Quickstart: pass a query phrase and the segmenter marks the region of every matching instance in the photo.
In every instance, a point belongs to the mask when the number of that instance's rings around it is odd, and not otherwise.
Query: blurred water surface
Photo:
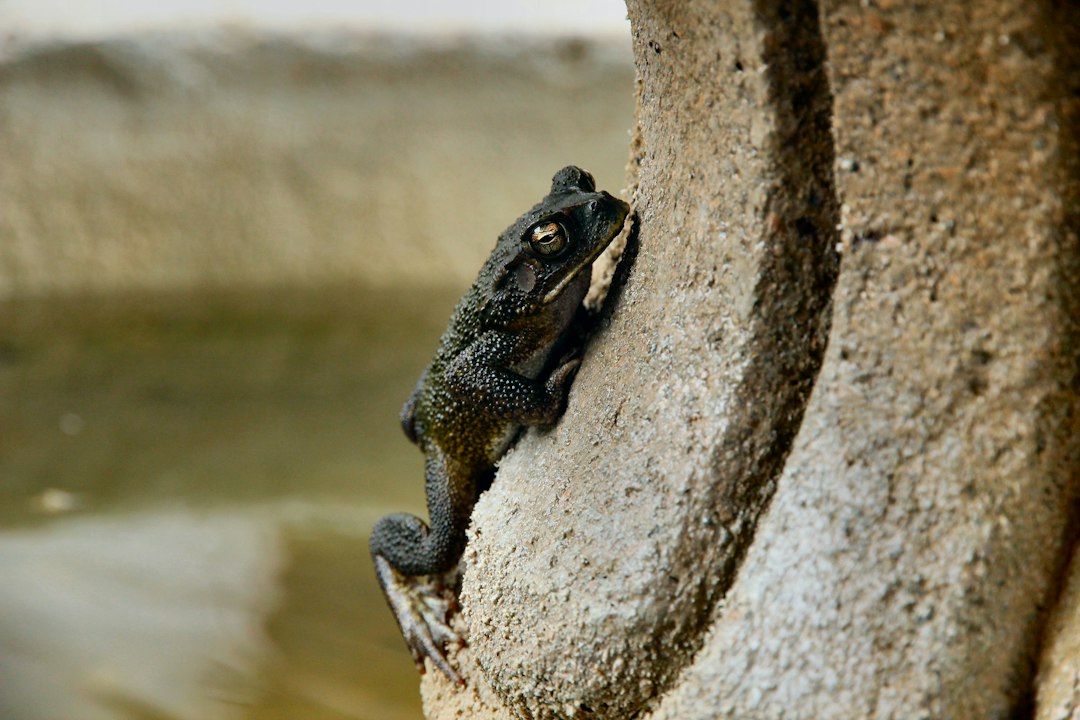
[[[14,301],[0,305],[0,573],[0,716],[12,720],[377,718],[420,718],[416,674],[370,570],[365,538],[374,520],[392,509],[423,512],[421,455],[402,437],[396,416],[444,325],[458,291],[374,290],[345,285],[328,289],[184,293]]]

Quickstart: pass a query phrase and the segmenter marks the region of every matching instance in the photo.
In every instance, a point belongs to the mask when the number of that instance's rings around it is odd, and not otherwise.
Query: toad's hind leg
[[[446,658],[444,650],[447,644],[463,644],[462,637],[449,625],[450,600],[442,594],[441,589],[414,577],[407,577],[396,571],[384,557],[373,553],[376,572],[386,598],[419,671],[424,672],[424,657],[430,658],[434,665],[456,684],[465,684]]]
[[[423,671],[423,658],[427,657],[454,682],[463,683],[445,657],[443,649],[447,643],[461,643],[462,639],[448,624],[448,610],[453,600],[421,576],[436,576],[431,580],[438,581],[440,575],[452,569],[460,557],[464,545],[466,525],[475,499],[475,481],[469,476],[461,483],[440,453],[430,453],[426,468],[426,488],[431,527],[415,516],[404,514],[391,515],[380,519],[372,532],[370,546],[380,584],[418,667]]]
[[[443,454],[435,450],[430,452],[425,468],[427,503],[431,527],[413,515],[400,513],[383,517],[375,526],[369,539],[372,555],[384,557],[399,573],[407,576],[430,575],[445,572],[455,565],[464,547],[466,527],[476,498],[476,473],[468,473],[446,460]]]

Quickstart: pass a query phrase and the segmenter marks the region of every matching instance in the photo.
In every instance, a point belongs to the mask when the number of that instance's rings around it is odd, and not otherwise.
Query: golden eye
[[[569,244],[565,229],[558,222],[543,222],[534,226],[529,233],[529,241],[533,250],[542,256],[552,256],[562,251]]]

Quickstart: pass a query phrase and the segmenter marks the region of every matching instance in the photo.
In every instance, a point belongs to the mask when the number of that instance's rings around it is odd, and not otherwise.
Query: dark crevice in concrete
[[[1057,628],[1049,622],[1057,604],[1062,601],[1069,573],[1080,559],[1080,455],[1080,121],[1080,3],[1046,0],[1040,7],[1043,41],[1053,55],[1054,70],[1048,90],[1054,94],[1059,131],[1060,155],[1058,163],[1063,213],[1058,235],[1060,265],[1057,273],[1063,323],[1061,357],[1072,360],[1072,366],[1064,373],[1071,376],[1057,409],[1046,403],[1040,409],[1040,448],[1058,455],[1049,466],[1062,469],[1061,482],[1066,483],[1067,506],[1074,510],[1066,520],[1055,577],[1030,636],[1035,638],[1025,667],[1018,668],[1017,674],[1024,679],[1023,692],[1010,714],[1013,720],[1027,720],[1035,717],[1038,710],[1037,674],[1046,674],[1051,668],[1038,668],[1040,656]]]
[[[723,525],[731,530],[731,542],[721,551],[699,548],[712,570],[704,571],[697,604],[700,609],[694,652],[685,652],[682,659],[690,662],[715,616],[717,603],[728,592],[754,538],[758,521],[765,514],[798,430],[824,358],[832,311],[832,297],[839,271],[839,204],[834,179],[834,149],[832,131],[832,98],[826,70],[826,50],[816,2],[776,3],[760,0],[752,4],[762,37],[769,105],[763,112],[771,114],[774,126],[767,150],[773,175],[763,212],[766,247],[754,292],[754,315],[749,356],[754,358],[736,394],[748,403],[737,411],[712,455],[716,478],[708,502]]]
[[[760,0],[753,5],[764,37],[763,57],[768,65],[767,80],[775,127],[769,150],[776,175],[765,210],[766,244],[772,250],[766,254],[755,291],[756,325],[751,356],[768,360],[752,364],[743,382],[747,396],[767,401],[756,413],[747,413],[738,432],[729,432],[715,454],[718,459],[735,452],[746,453],[749,475],[717,486],[727,495],[717,500],[735,510],[746,530],[737,536],[738,550],[720,572],[729,586],[753,538],[757,520],[764,514],[799,427],[823,359],[830,324],[832,295],[839,271],[838,235],[839,207],[833,175],[832,100],[825,67],[826,53],[816,1],[780,4]]]

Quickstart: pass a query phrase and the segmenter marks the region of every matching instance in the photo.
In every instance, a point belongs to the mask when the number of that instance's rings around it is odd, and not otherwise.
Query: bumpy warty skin
[[[401,420],[405,433],[426,456],[425,480],[430,526],[415,516],[395,513],[377,522],[369,544],[384,593],[419,667],[426,656],[455,682],[461,680],[442,654],[442,645],[459,639],[446,623],[445,602],[434,600],[413,581],[418,576],[438,575],[454,567],[463,551],[466,527],[477,498],[490,481],[494,466],[522,426],[549,425],[558,418],[580,359],[568,336],[589,287],[591,265],[620,231],[630,207],[605,192],[597,192],[591,175],[570,165],[554,175],[550,193],[503,232],[475,282],[456,307],[434,357],[402,411]]]

